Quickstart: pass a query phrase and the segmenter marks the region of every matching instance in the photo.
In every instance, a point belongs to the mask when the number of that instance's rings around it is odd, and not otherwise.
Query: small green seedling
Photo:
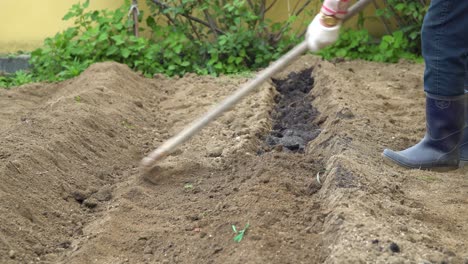
[[[79,96],[75,96],[74,99],[76,103],[80,103],[82,100],[80,96],[78,95]]]
[[[122,122],[122,126],[123,126],[128,129],[134,129],[135,127],[135,126],[126,120],[123,120]]]
[[[238,231],[235,225],[232,225],[232,229],[236,235],[233,240],[235,240],[233,241],[240,243],[243,238],[245,234],[245,233],[249,227],[250,226],[249,223],[247,223],[243,230]]]
[[[188,183],[184,185],[184,189],[193,189],[193,184],[189,183]]]

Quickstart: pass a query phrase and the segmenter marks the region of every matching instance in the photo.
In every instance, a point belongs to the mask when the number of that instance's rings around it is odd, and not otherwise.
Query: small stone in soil
[[[257,235],[252,235],[248,238],[250,238],[250,240],[252,240],[256,241],[261,240],[261,237]]]
[[[315,179],[309,183],[307,187],[306,192],[308,195],[312,195],[316,193],[321,189],[322,185]]]
[[[37,244],[33,246],[33,250],[35,254],[39,256],[44,254],[44,248],[39,244]]]
[[[12,260],[13,259],[16,257],[16,252],[14,250],[10,250],[9,252],[9,256]]]
[[[346,108],[344,109],[343,109],[337,114],[339,118],[349,119],[354,118],[354,115],[350,109]]]
[[[188,216],[188,219],[192,221],[196,221],[200,220],[200,216],[198,215],[190,215],[192,216]]]
[[[390,245],[390,250],[395,253],[399,253],[400,252],[400,248],[396,243],[392,242]]]
[[[283,146],[292,151],[296,151],[300,149],[301,147],[305,145],[305,143],[303,139],[297,136],[289,136],[285,137],[284,136],[281,140],[280,138],[280,142]]]
[[[202,189],[201,188],[197,186],[198,187],[196,187],[192,189],[191,190],[193,194],[196,194],[202,192]]]
[[[178,149],[174,151],[169,155],[172,156],[177,156],[183,153],[184,152],[180,149]]]
[[[221,247],[215,247],[214,250],[214,254],[216,254],[222,251],[224,249]]]
[[[144,254],[153,254],[153,251],[151,247],[150,246],[146,246],[144,249]]]
[[[71,241],[65,241],[61,243],[57,246],[60,248],[68,249],[71,245]]]
[[[274,137],[269,135],[268,137],[267,135],[266,142],[269,146],[273,146],[277,145],[277,138]]]
[[[95,208],[96,206],[97,208],[98,203],[97,199],[93,198],[88,198],[90,199],[86,199],[83,203],[85,206],[91,209]]]
[[[143,108],[143,103],[140,101],[135,101],[134,103],[137,107],[142,108]]]
[[[72,197],[78,202],[81,204],[85,199],[86,201],[87,196],[84,192],[80,191],[77,190],[72,193]]]
[[[106,186],[105,186],[98,191],[92,196],[95,198],[99,201],[101,202],[108,201],[112,199],[112,188],[108,185]]]
[[[213,148],[213,149],[209,151],[208,156],[211,157],[218,157],[222,156],[223,148],[221,147],[217,147]]]

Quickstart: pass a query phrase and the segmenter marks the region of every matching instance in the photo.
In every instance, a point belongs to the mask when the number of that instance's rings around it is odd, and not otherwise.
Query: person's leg
[[[465,69],[465,82],[464,86],[465,92],[465,125],[464,134],[460,148],[460,167],[468,166],[468,59],[466,60]]]
[[[426,65],[424,76],[424,89],[426,93],[426,123],[427,131],[425,136],[418,144],[403,151],[384,150],[383,155],[389,161],[408,168],[430,169],[441,168],[455,168],[459,165],[460,149],[460,142],[462,138],[465,121],[465,98],[464,94],[465,64],[468,47],[468,17],[464,14],[468,14],[468,1],[446,0],[432,0],[424,21],[422,31],[422,42],[423,54]]]
[[[424,85],[424,90],[428,93],[435,95],[448,96],[456,96],[464,94],[465,69],[466,57],[468,50],[468,1],[450,0],[432,0],[430,7],[424,19],[422,30],[422,45],[423,55],[425,62]]]

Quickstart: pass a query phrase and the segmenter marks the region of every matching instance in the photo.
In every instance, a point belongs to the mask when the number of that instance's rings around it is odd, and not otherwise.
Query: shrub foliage
[[[19,72],[9,77],[0,77],[0,87],[16,86],[33,81],[59,81],[77,76],[92,63],[104,61],[114,61],[126,64],[148,77],[158,72],[171,76],[193,72],[199,74],[230,74],[254,70],[267,66],[271,61],[276,59],[303,39],[304,31],[294,31],[291,26],[299,17],[316,13],[310,6],[312,0],[300,0],[290,16],[286,21],[274,22],[266,18],[268,13],[278,1],[257,0],[146,0],[151,7],[151,13],[145,20],[149,32],[145,32],[145,37],[136,37],[133,33],[133,21],[128,17],[129,1],[116,10],[88,10],[89,0],[73,5],[63,19],[75,21],[73,26],[45,40],[42,47],[32,52],[31,64],[32,68],[31,72]],[[327,59],[337,57],[388,62],[394,62],[401,58],[414,59],[419,56],[420,29],[427,4],[425,0],[414,1],[402,0],[384,0],[385,6],[378,8],[376,16],[386,27],[389,34],[377,39],[372,37],[362,26],[367,18],[360,17],[357,29],[344,29],[336,44],[318,53]],[[397,24],[397,30],[390,30],[392,21]],[[144,16],[139,14],[140,23]]]

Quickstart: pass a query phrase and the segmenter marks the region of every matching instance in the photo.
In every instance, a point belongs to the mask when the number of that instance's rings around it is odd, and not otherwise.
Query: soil
[[[272,115],[272,130],[266,139],[266,144],[278,150],[284,149],[294,152],[304,152],[308,142],[317,137],[320,132],[319,127],[313,122],[319,113],[312,105],[307,95],[313,87],[313,78],[311,75],[313,68],[303,70],[299,73],[292,72],[284,80],[277,80],[273,79],[276,89],[279,93],[275,100],[276,104],[275,110]]]
[[[138,163],[144,156],[248,80],[242,76],[213,77],[190,75],[173,79],[158,75],[148,80],[123,65],[112,63],[95,64],[77,78],[56,84],[32,84],[0,92],[0,263],[468,263],[468,176],[466,168],[442,173],[404,169],[383,163],[381,153],[384,148],[402,149],[416,143],[425,133],[422,79],[423,65],[409,63],[383,64],[359,61],[327,62],[312,56],[304,56],[206,128],[159,164],[159,169],[144,177],[139,174]],[[304,143],[291,148],[283,144],[266,144],[287,136]],[[239,232],[249,224],[241,242],[234,242],[233,224]],[[281,98],[297,98],[288,100],[305,103],[292,105]],[[305,134],[300,140],[294,136]]]

